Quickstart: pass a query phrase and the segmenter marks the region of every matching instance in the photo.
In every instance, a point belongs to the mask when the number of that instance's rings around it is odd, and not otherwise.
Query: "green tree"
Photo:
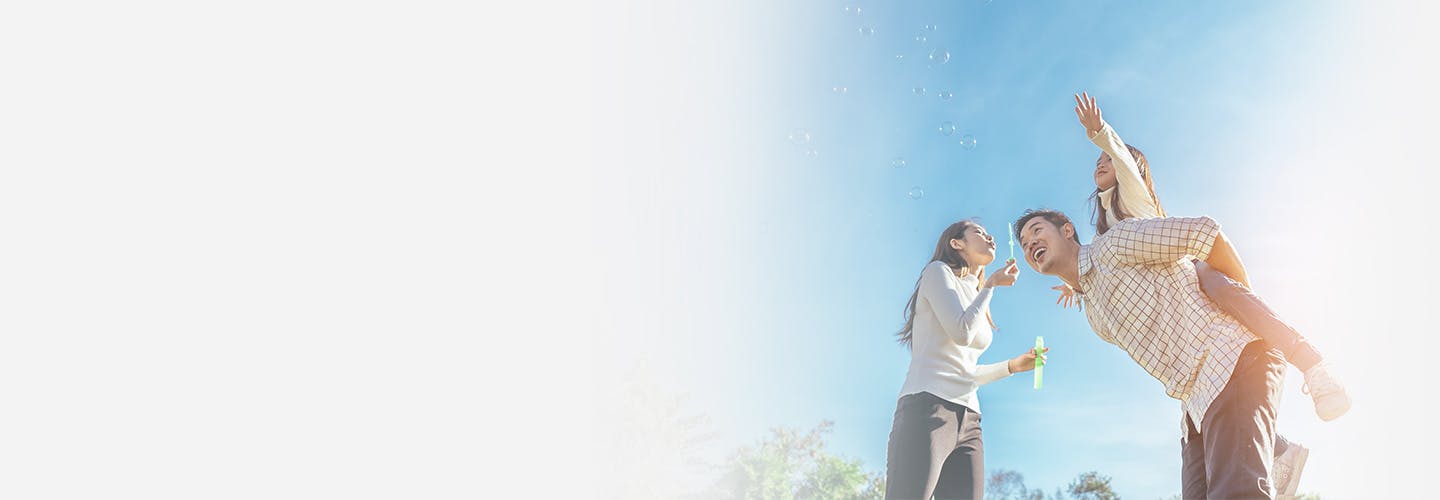
[[[870,481],[859,460],[848,460],[828,454],[820,454],[813,460],[814,466],[804,474],[795,497],[802,499],[825,499],[858,498]]]
[[[722,467],[721,477],[708,496],[715,499],[758,500],[858,500],[883,499],[884,487],[883,476],[867,472],[859,460],[835,456],[825,451],[825,438],[833,429],[833,422],[823,421],[815,428],[803,434],[787,428],[772,429],[770,436],[755,445],[742,447]]]
[[[1110,484],[1111,478],[1094,471],[1090,471],[1082,474],[1072,481],[1068,487],[1068,495],[1075,500],[1119,500],[1119,495],[1114,492]]]
[[[1045,500],[1045,495],[1041,489],[1028,489],[1024,483],[1023,475],[1016,471],[1000,469],[990,475],[987,481],[985,495],[987,499],[1000,500]]]

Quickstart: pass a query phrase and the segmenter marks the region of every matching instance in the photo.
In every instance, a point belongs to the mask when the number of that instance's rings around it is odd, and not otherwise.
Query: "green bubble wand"
[[[1043,337],[1037,335],[1035,346],[1035,351],[1036,357],[1034,363],[1034,389],[1041,389],[1042,385],[1044,360],[1042,356],[1044,350]]]
[[[1014,252],[1014,236],[1013,223],[1008,223],[1007,225],[1009,230],[1007,234],[1007,238],[1009,247],[1010,255],[1010,261],[1015,261]]]
[[[1038,390],[1042,388],[1044,361],[1042,357],[1044,351],[1043,336],[1037,336],[1035,347],[1034,376],[1034,389]],[[1007,236],[1010,254],[1010,261],[1015,261],[1014,254],[1014,234],[1013,223],[1007,224],[1009,231]]]

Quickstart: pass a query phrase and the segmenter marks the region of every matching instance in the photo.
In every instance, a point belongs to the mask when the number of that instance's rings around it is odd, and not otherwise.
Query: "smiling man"
[[[1088,245],[1082,245],[1068,216],[1053,210],[1028,210],[1013,224],[1027,263],[1039,273],[1058,277],[1076,291],[1091,327],[1099,337],[1127,352],[1144,370],[1163,384],[1168,395],[1182,402],[1182,490],[1184,498],[1270,498],[1275,494],[1269,481],[1275,438],[1275,422],[1285,366],[1283,356],[1209,301],[1201,289],[1192,260],[1220,263],[1235,256],[1218,223],[1209,217],[1129,219],[1119,222]]]

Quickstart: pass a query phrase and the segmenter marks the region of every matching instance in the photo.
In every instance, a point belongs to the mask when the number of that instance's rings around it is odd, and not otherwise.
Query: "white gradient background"
[[[803,348],[827,356],[826,347],[755,341],[734,331],[794,329],[813,308],[766,280],[796,258],[766,243],[805,213],[790,203],[809,185],[774,159],[794,121],[775,92],[807,63],[767,49],[779,37],[805,36],[790,2],[489,5],[455,2],[355,3],[301,1],[230,4],[54,2],[0,7],[0,388],[0,498],[559,498],[666,495],[701,488],[704,476],[669,462],[664,438],[626,433],[647,426],[618,405],[633,374],[689,397],[689,409],[709,416],[719,438],[700,454],[713,459],[776,424],[807,425],[805,394],[769,392],[769,382],[793,376],[784,360]],[[1271,175],[1292,187],[1282,192],[1235,191],[1215,212],[1246,252],[1258,288],[1342,365],[1358,405],[1335,424],[1293,422],[1317,452],[1308,467],[1305,488],[1336,498],[1389,498],[1424,490],[1432,450],[1432,318],[1435,166],[1435,6],[1388,1],[1341,12],[1332,53],[1313,53],[1329,76],[1245,117]],[[1296,387],[1287,392],[1284,413],[1309,412]],[[755,141],[757,126],[776,140]]]

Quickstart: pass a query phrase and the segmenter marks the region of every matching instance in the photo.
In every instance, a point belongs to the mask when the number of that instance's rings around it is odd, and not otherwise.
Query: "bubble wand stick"
[[[1008,223],[1007,225],[1009,229],[1007,236],[1010,254],[1010,261],[1014,262],[1014,236],[1013,223]]]
[[[1044,350],[1043,337],[1037,336],[1035,347],[1034,376],[1034,390],[1042,389],[1043,371],[1044,362],[1042,356]],[[1014,234],[1013,223],[1007,224],[1009,230],[1007,239],[1010,253],[1010,261],[1014,263]]]
[[[1041,389],[1042,385],[1044,360],[1041,356],[1044,351],[1043,337],[1037,336],[1035,347],[1035,351],[1036,357],[1034,363],[1034,389]]]

